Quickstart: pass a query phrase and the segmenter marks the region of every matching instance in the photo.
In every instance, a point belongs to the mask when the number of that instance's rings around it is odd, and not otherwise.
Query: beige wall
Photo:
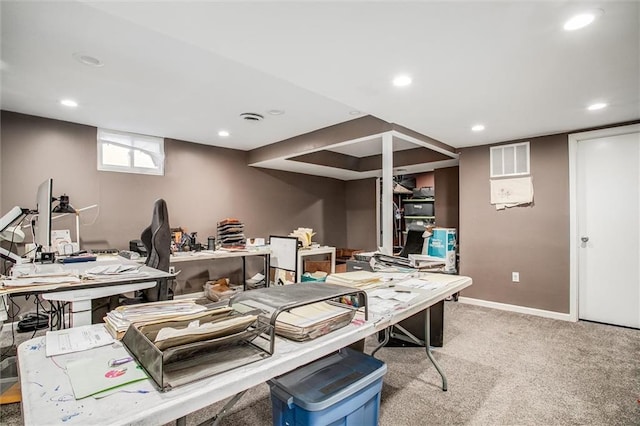
[[[347,240],[350,248],[368,251],[374,251],[377,249],[376,228],[376,213],[375,209],[376,201],[376,179],[373,178],[346,182],[346,208]]]
[[[532,206],[514,208],[498,211],[490,203],[489,162],[489,146],[466,148],[461,150],[459,169],[460,181],[460,273],[472,277],[475,283],[462,294],[468,297],[564,313],[569,313],[569,198],[568,175],[568,147],[567,134],[530,138],[531,167],[534,189],[534,202]],[[511,272],[520,272],[520,283],[511,283]]]
[[[435,193],[435,209],[436,225],[440,227],[459,229],[459,166],[439,169],[434,170],[434,181],[432,186],[437,189]]]
[[[297,227],[310,227],[317,231],[314,241],[339,247],[347,247],[345,182],[333,179],[248,167],[245,152],[165,139],[166,162],[165,177],[96,171],[96,128],[82,125],[2,111],[1,119],[1,165],[0,184],[3,207],[17,205],[34,208],[38,184],[50,176],[54,179],[54,195],[68,194],[72,205],[78,208],[95,204],[100,207],[81,214],[81,242],[83,248],[128,248],[128,240],[139,238],[141,232],[150,222],[153,201],[161,197],[167,201],[171,226],[197,231],[199,240],[205,244],[208,235],[215,235],[216,222],[228,217],[236,217],[245,223],[246,237],[267,237],[271,235],[286,235]],[[206,278],[238,273],[241,262],[217,262],[214,267],[196,265],[185,267],[181,276],[181,285],[197,289]],[[54,229],[74,228],[74,222],[65,218],[54,222]],[[249,269],[256,273],[260,266],[259,261]]]

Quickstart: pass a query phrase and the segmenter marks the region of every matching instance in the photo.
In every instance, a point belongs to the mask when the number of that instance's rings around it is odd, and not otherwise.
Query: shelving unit
[[[426,230],[427,226],[435,224],[435,197],[414,198],[413,196],[410,197],[402,198],[403,226],[405,231],[422,231]]]

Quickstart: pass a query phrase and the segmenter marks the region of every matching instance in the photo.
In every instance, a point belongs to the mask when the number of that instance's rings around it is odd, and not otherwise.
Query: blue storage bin
[[[271,390],[273,425],[280,426],[335,426],[342,425],[375,426],[378,422],[382,380],[387,368],[383,362],[360,352],[345,348],[337,353],[309,364],[268,382]]]

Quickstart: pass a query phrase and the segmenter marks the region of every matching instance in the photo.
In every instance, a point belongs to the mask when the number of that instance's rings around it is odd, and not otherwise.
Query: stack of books
[[[131,324],[143,324],[169,318],[187,316],[204,312],[207,308],[196,303],[194,299],[182,299],[130,305],[121,306],[107,313],[107,316],[103,318],[105,326],[111,335],[117,339],[121,339]]]

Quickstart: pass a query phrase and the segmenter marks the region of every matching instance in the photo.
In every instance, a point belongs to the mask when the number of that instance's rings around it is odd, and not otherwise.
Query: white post
[[[382,247],[385,253],[390,255],[393,254],[393,164],[393,138],[391,132],[382,133],[382,201]]]
[[[77,247],[78,252],[80,249],[80,216],[79,212],[77,212],[75,213],[76,225],[76,229]]]

